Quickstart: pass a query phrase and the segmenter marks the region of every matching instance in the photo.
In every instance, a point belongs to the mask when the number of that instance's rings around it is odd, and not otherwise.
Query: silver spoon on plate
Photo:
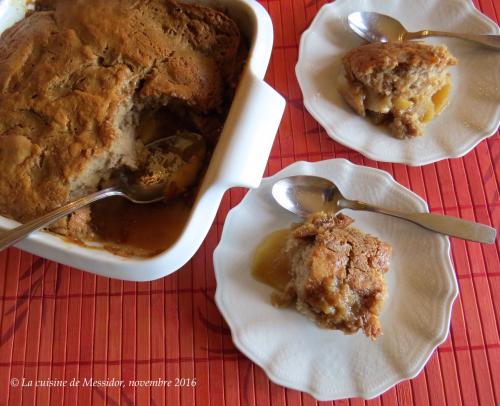
[[[138,177],[136,173],[123,170],[117,170],[110,179],[108,186],[101,190],[75,200],[42,216],[3,233],[0,236],[0,251],[18,242],[26,237],[31,233],[47,226],[53,223],[69,214],[90,204],[103,199],[114,196],[119,196],[125,198],[134,203],[139,204],[149,204],[161,201],[165,199],[166,190],[169,185],[171,179],[166,177],[156,182],[150,182],[146,183],[138,181]],[[179,153],[196,153],[196,149],[190,148],[197,142],[202,142],[200,135],[195,133],[182,133],[181,135],[177,135],[161,138],[146,145],[147,149],[171,147],[176,149]]]
[[[414,212],[401,212],[379,207],[360,201],[345,198],[334,183],[327,179],[314,176],[291,176],[275,183],[272,188],[272,194],[277,203],[287,210],[301,217],[305,217],[313,212],[326,211],[335,213],[343,209],[360,210],[369,211],[403,219],[414,223],[426,229],[462,239],[484,243],[494,243],[496,236],[496,230],[489,226],[453,217],[435,214]]]
[[[428,30],[423,30],[416,32],[408,32],[400,22],[392,17],[374,12],[354,12],[348,15],[348,23],[351,29],[362,38],[370,42],[376,42],[403,41],[423,38],[435,36],[449,37],[453,37],[475,42],[495,49],[500,50],[500,35],[480,35],[460,33],[456,33]]]

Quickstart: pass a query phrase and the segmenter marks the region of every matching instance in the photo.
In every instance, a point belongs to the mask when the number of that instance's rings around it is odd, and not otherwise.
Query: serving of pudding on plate
[[[444,45],[431,45],[420,42],[402,42],[374,43],[363,45],[346,53],[342,59],[343,71],[339,77],[339,91],[344,99],[358,115],[370,118],[375,124],[386,123],[394,136],[401,139],[414,137],[423,135],[425,124],[437,116],[447,106],[451,85],[451,78],[447,67],[457,64],[457,60]]]
[[[279,307],[293,305],[301,312],[321,327],[340,330],[348,334],[354,333],[361,329],[368,338],[375,339],[383,333],[379,318],[387,292],[384,274],[388,271],[392,250],[390,245],[351,226],[354,220],[346,215],[321,212],[310,215],[304,223],[292,225],[291,229],[278,230],[270,235],[257,247],[251,271],[257,279],[275,288],[272,297],[273,304]]]
[[[234,21],[222,12],[209,7],[156,0],[145,2],[109,0],[100,1],[38,0],[35,10],[0,36],[0,214],[22,222],[28,221],[70,201],[101,188],[117,168],[137,170],[145,160],[145,145],[154,140],[179,133],[195,132],[201,135],[202,142],[184,137],[185,141],[201,146],[193,161],[185,162],[177,147],[173,147],[162,158],[152,157],[172,178],[168,202],[142,207],[114,198],[78,211],[52,226],[51,230],[75,240],[105,242],[104,246],[119,254],[150,256],[167,249],[182,231],[199,183],[220,133],[247,55],[247,48]],[[151,172],[143,175],[151,181]]]

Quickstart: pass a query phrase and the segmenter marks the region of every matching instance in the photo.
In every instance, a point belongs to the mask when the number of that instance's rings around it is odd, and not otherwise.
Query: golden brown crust
[[[388,269],[391,253],[390,245],[374,237],[349,226],[354,221],[349,217],[341,214],[337,216],[322,212],[314,214],[305,222],[294,229],[288,242],[287,249],[292,257],[291,282],[286,293],[286,298],[292,298],[296,300],[297,309],[311,318],[323,327],[343,330],[347,333],[354,333],[361,328],[369,338],[375,338],[382,333],[379,316],[386,293],[384,274]]]
[[[239,32],[234,22],[220,12],[200,6],[180,5],[173,1],[66,0],[52,1],[38,1],[39,11],[35,11],[0,36],[0,213],[24,221],[62,204],[73,194],[80,177],[92,165],[97,166],[97,176],[104,175],[111,164],[131,164],[130,146],[118,147],[122,135],[120,123],[125,113],[137,105],[179,103],[203,113],[218,108],[233,77],[239,43]],[[111,150],[117,151],[113,159],[108,157]]]
[[[367,116],[376,124],[387,123],[395,136],[399,138],[414,137],[423,134],[423,125],[439,113],[447,103],[447,97],[451,83],[447,70],[448,66],[454,65],[458,62],[443,45],[435,46],[418,42],[406,41],[408,42],[375,43],[363,45],[348,52],[343,58],[343,65],[345,76],[339,79],[339,93],[359,116]],[[440,92],[439,101],[432,99]]]
[[[398,66],[400,70],[414,68],[421,68],[425,69],[434,68],[443,68],[456,64],[457,60],[451,55],[446,47],[442,45],[435,46],[419,42],[407,41],[404,42],[374,43],[363,45],[350,51],[343,56],[343,63],[347,78],[352,81],[358,81],[367,84],[368,78],[372,78],[380,73],[388,73],[394,71]]]

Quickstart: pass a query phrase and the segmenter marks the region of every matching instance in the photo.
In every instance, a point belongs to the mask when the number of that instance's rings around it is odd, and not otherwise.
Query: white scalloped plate
[[[416,31],[424,28],[455,32],[464,32],[480,34],[500,34],[500,29],[496,24],[474,8],[470,0],[415,0],[402,2],[398,0],[338,0],[322,7],[309,28],[302,35],[296,73],[303,94],[305,107],[333,139],[374,160],[412,165],[423,165],[444,159],[462,156],[471,150],[482,140],[495,133],[500,123],[500,52],[484,48],[458,39],[432,38],[425,40],[431,43],[444,43],[459,60],[459,65],[450,68],[453,84],[449,105],[442,113],[426,126],[425,135],[416,139],[400,140],[392,137],[386,127],[374,125],[364,118],[357,116],[342,99],[336,88],[337,77],[341,67],[341,57],[345,52],[364,43],[347,25],[347,15],[354,11],[375,11],[395,17],[410,31]]]
[[[256,281],[250,274],[250,266],[254,249],[266,234],[276,229],[287,227],[298,218],[282,209],[272,200],[271,187],[278,179],[293,175],[317,175],[333,180],[347,197],[358,199],[404,211],[428,211],[425,202],[412,192],[400,185],[387,173],[380,170],[358,166],[343,159],[335,159],[315,163],[297,162],[270,178],[264,179],[260,187],[249,192],[240,204],[231,210],[226,219],[221,240],[214,253],[214,263],[217,282],[216,302],[231,330],[234,343],[249,358],[264,369],[270,379],[281,385],[309,393],[319,400],[330,400],[352,397],[372,398],[382,393],[400,381],[414,377],[419,373],[436,347],[446,339],[449,328],[452,304],[459,291],[449,254],[450,246],[448,238],[404,221],[373,213],[346,211],[348,215],[356,219],[355,226],[388,242],[393,246],[393,258],[386,278],[389,292],[381,317],[384,335],[373,342],[360,333],[348,336],[340,332],[322,329],[294,310],[274,308],[270,302],[271,288]]]

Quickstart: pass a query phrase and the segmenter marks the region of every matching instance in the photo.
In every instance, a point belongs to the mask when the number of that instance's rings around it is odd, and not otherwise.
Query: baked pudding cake
[[[246,47],[235,22],[222,12],[203,6],[182,4],[172,0],[38,0],[35,10],[0,36],[0,214],[23,222],[27,221],[101,187],[116,168],[137,169],[144,154],[144,145],[154,139],[172,135],[178,130],[193,131],[202,135],[206,146],[202,154],[196,154],[197,163],[189,163],[189,181],[177,189],[179,196],[200,177],[220,132],[246,57]],[[52,227],[56,232],[80,239],[99,239],[92,224],[92,211],[87,208],[75,213]],[[183,160],[170,151],[170,157],[161,163],[172,162],[170,172],[174,173]]]
[[[304,223],[293,226],[286,243],[285,251],[290,260],[290,281],[284,292],[272,294],[274,304],[280,306],[295,304],[297,310],[305,315],[322,327],[341,330],[349,334],[354,333],[361,329],[368,338],[375,339],[383,333],[379,318],[387,291],[384,275],[389,269],[392,248],[389,244],[352,227],[353,219],[343,214],[336,215],[320,212],[311,215]]]
[[[393,135],[398,138],[410,138],[423,135],[424,125],[441,112],[447,104],[451,86],[451,78],[447,68],[458,63],[444,45],[431,45],[420,42],[407,41],[402,42],[374,43],[363,45],[348,52],[342,59],[344,71],[339,80],[339,90],[344,99],[358,115],[370,118],[375,124],[384,123],[388,125]]]

